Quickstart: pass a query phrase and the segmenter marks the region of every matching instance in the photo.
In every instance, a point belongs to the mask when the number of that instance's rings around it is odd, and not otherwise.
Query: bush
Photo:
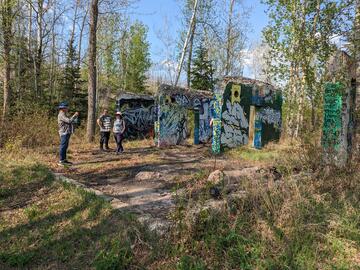
[[[1,137],[0,146],[1,146],[8,150],[15,150],[21,148],[21,147],[32,148],[43,146],[47,146],[52,145],[56,142],[58,142],[57,122],[55,117],[49,117],[46,112],[34,112],[24,115],[17,115],[13,116],[11,120],[5,123],[5,127],[1,129],[0,139]]]

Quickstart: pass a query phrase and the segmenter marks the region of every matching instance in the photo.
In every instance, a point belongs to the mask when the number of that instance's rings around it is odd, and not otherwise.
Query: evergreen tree
[[[81,91],[81,85],[82,81],[81,80],[80,67],[78,64],[78,55],[75,45],[74,47],[74,42],[71,38],[67,46],[66,63],[64,70],[62,91],[61,100],[66,100],[71,103],[74,108],[80,112],[85,114],[87,101],[86,98],[86,93]]]
[[[77,63],[78,63],[78,58],[76,49],[74,45],[74,42],[71,38],[67,46],[66,64],[64,70],[62,99],[66,99],[67,100],[72,101],[73,98],[78,89],[80,81],[80,68]]]
[[[135,22],[130,28],[130,41],[128,57],[127,62],[126,78],[126,82],[127,90],[134,92],[143,92],[145,89],[146,73],[149,69],[151,65],[150,59],[149,48],[149,44],[147,40],[147,33],[148,29],[145,25],[139,22]]]
[[[191,84],[193,89],[206,90],[213,90],[215,84],[214,75],[214,68],[211,60],[209,60],[207,48],[204,47],[202,41],[199,46],[196,50],[191,73]]]

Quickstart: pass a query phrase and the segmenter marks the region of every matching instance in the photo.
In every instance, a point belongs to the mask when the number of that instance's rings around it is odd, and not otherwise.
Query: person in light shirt
[[[125,120],[124,120],[121,112],[119,110],[117,113],[116,111],[115,118],[116,116],[113,126],[113,130],[115,141],[117,145],[116,154],[119,154],[123,152],[124,150],[122,144],[122,142],[124,138],[124,134],[126,127]]]

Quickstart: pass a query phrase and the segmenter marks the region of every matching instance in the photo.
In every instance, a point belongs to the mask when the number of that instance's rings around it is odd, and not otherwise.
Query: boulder
[[[219,170],[216,170],[214,171],[210,174],[208,178],[208,182],[212,183],[213,185],[217,185],[221,183],[222,183],[223,179],[224,181],[224,176],[225,176],[223,171]]]
[[[139,172],[135,177],[135,180],[141,181],[145,181],[157,179],[161,178],[161,174],[159,172],[145,171],[141,171],[143,172]]]

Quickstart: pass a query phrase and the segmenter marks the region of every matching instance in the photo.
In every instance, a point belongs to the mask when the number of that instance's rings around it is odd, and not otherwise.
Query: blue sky
[[[153,62],[158,62],[162,60],[160,54],[164,46],[158,37],[158,32],[161,31],[165,15],[171,23],[171,32],[176,34],[180,26],[181,13],[180,2],[179,0],[139,0],[134,11],[133,9],[134,15],[130,17],[140,20],[149,27],[148,37],[151,47],[150,51]],[[245,7],[251,7],[250,18],[249,17],[250,28],[247,34],[249,39],[248,46],[261,40],[261,30],[267,25],[268,19],[265,13],[266,6],[260,3],[261,0],[243,0]],[[243,74],[246,76],[248,71],[246,69]]]

